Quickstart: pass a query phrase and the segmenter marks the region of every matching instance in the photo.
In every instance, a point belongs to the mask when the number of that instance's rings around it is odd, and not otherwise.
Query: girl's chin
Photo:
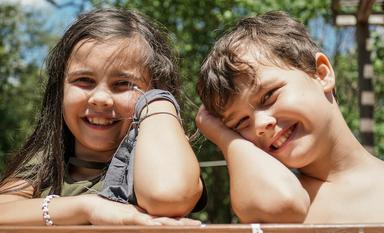
[[[117,148],[120,143],[120,141],[118,142],[114,142],[106,143],[106,141],[104,141],[94,140],[94,141],[86,143],[85,142],[85,147],[89,150],[96,152],[104,153],[105,152],[114,152]]]

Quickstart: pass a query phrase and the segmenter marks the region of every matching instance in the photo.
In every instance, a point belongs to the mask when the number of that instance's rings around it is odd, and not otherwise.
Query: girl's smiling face
[[[100,42],[93,40],[84,40],[79,42],[75,47],[68,62],[65,80],[64,81],[64,90],[63,109],[65,122],[75,138],[75,150],[76,156],[90,157],[98,152],[106,155],[99,160],[108,161],[119,144],[127,132],[132,121],[135,106],[139,93],[132,88],[136,86],[143,90],[150,89],[150,79],[147,71],[142,65],[143,53],[144,49],[143,42],[136,38],[122,40],[111,40]]]
[[[300,168],[305,166],[314,161],[324,148],[324,144],[329,137],[332,115],[330,112],[332,103],[329,99],[332,88],[323,82],[324,78],[313,77],[302,71],[294,68],[282,68],[272,66],[260,66],[257,71],[259,82],[256,87],[252,87],[245,85],[241,79],[235,82],[240,90],[240,94],[234,97],[232,102],[229,103],[222,115],[226,126],[233,129],[246,139],[252,142],[257,146],[278,159],[288,167]],[[327,75],[323,73],[319,75]]]

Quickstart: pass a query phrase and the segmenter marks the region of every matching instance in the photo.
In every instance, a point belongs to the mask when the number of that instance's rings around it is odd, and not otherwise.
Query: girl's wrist
[[[169,112],[175,114],[177,114],[174,105],[170,102],[166,100],[157,100],[150,103],[141,111],[140,118],[144,117],[148,114],[150,114],[158,112]]]
[[[80,207],[79,210],[80,214],[79,216],[83,221],[85,224],[91,224],[91,220],[94,209],[97,204],[98,200],[99,197],[97,195],[93,194],[87,194],[85,195],[81,195],[77,196],[79,202],[78,206]]]

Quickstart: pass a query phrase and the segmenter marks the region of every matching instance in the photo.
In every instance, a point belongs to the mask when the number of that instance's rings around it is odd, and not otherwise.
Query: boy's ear
[[[326,55],[322,53],[318,52],[317,54],[316,52],[316,77],[320,82],[323,87],[325,93],[331,93],[335,87],[335,78],[334,71]]]

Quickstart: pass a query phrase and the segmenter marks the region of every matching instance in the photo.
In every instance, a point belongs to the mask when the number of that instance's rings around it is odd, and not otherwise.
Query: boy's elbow
[[[200,197],[202,192],[202,185],[200,188],[200,185],[195,188],[191,187],[187,187],[187,185],[178,185],[173,187],[169,187],[161,186],[156,188],[152,188],[150,192],[146,192],[146,194],[137,197],[139,206],[143,208],[150,214],[155,216],[176,217],[180,217],[185,216],[190,213]]]
[[[242,223],[262,222],[275,223],[302,223],[306,217],[309,205],[309,200],[300,200],[296,197],[292,195],[285,195],[275,199],[276,200],[271,199],[267,202],[259,201],[254,201],[258,199],[249,199],[248,201],[232,199],[232,206],[235,213],[239,218]]]

